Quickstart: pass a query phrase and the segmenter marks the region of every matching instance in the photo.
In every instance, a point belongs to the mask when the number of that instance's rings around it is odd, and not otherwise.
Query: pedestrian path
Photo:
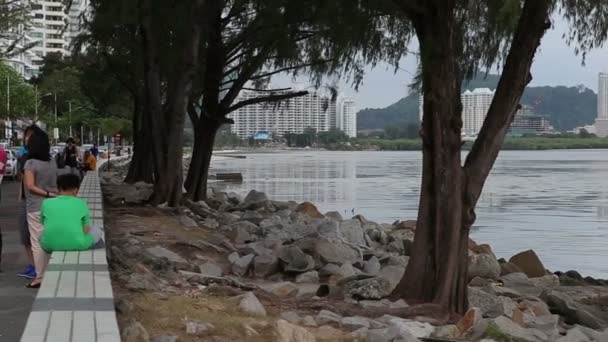
[[[23,271],[27,263],[23,247],[20,241],[17,224],[18,213],[20,204],[17,200],[19,188],[19,183],[5,178],[1,185],[0,220],[0,227],[3,239],[2,261],[0,268],[3,272],[0,275],[0,341],[19,341],[24,328],[37,291],[25,287],[31,280],[16,277],[16,273]]]

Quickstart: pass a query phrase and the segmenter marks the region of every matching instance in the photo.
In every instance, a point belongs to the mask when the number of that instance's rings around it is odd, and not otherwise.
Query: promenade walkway
[[[19,205],[17,198],[19,187],[19,182],[4,180],[1,186],[2,198],[0,205],[0,227],[2,231],[3,241],[2,260],[0,278],[0,341],[19,341],[37,292],[36,290],[24,288],[29,280],[16,277],[16,273],[21,272],[27,263],[17,229],[17,216]]]

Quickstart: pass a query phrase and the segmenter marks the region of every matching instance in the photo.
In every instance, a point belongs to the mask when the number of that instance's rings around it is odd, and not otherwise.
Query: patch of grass
[[[485,336],[495,340],[495,341],[500,342],[511,342],[511,340],[508,336],[504,334],[494,322],[490,322],[487,327],[485,331]]]
[[[204,336],[194,336],[186,334],[186,320],[200,321],[213,324],[215,328],[206,337],[215,336],[227,337],[235,341],[242,341],[261,342],[274,340],[274,331],[270,323],[272,319],[257,318],[246,315],[239,310],[236,302],[228,298],[207,296],[203,297],[196,297],[176,296],[162,297],[152,294],[142,294],[130,299],[134,306],[133,311],[129,313],[126,319],[131,318],[137,319],[148,331],[151,337],[161,335],[174,335],[179,336],[179,341],[190,342],[205,340]],[[248,336],[245,326],[247,324],[257,331],[260,335]]]

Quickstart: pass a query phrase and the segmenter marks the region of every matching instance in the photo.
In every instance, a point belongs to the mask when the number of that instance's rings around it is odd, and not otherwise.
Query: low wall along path
[[[41,287],[38,292],[20,342],[120,342],[120,336],[116,318],[113,295],[106,255],[106,248],[77,252],[59,252],[53,253]],[[87,201],[91,212],[92,225],[104,227],[101,189],[98,171],[86,173],[78,196]]]

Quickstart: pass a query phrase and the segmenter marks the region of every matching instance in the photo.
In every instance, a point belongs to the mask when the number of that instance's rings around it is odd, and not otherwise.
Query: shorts
[[[22,202],[22,205],[19,211],[18,216],[18,224],[20,239],[23,245],[27,247],[31,246],[30,232],[27,220],[27,213],[26,206],[25,202]]]

